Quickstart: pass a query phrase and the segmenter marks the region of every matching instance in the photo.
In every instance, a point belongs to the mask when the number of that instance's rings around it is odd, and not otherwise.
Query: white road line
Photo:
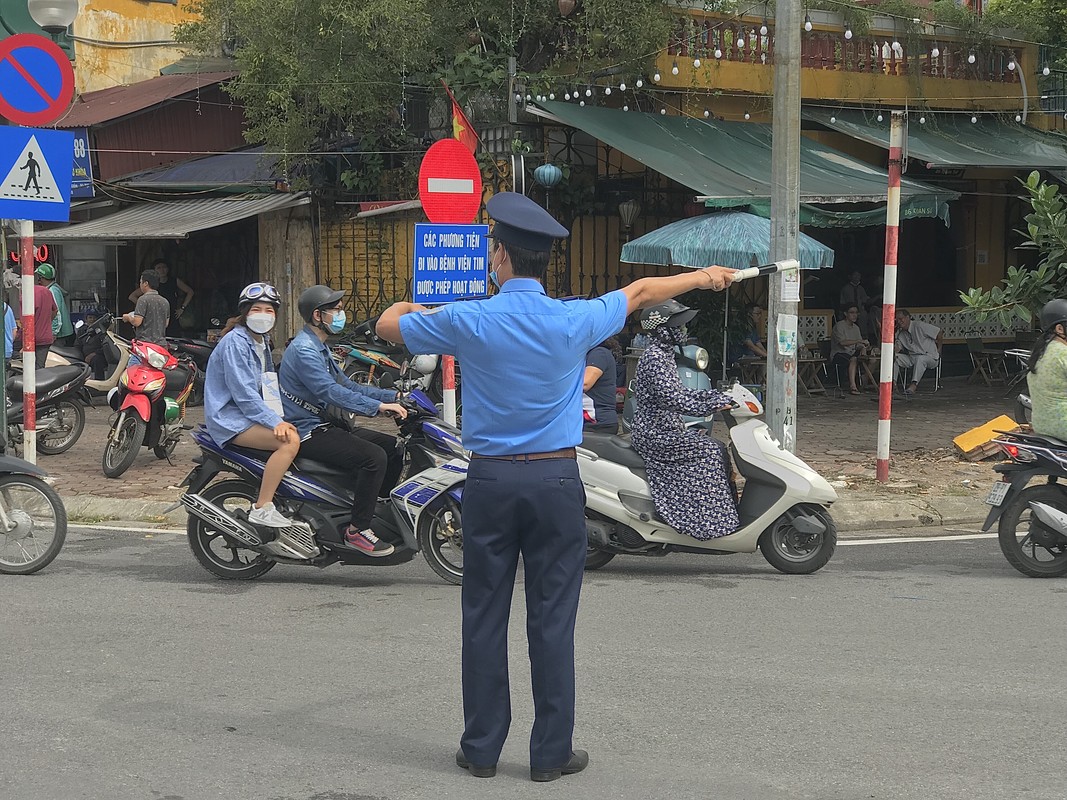
[[[427,178],[427,191],[431,193],[443,193],[474,194],[474,181],[470,179],[444,178]]]
[[[838,546],[845,546],[874,545],[949,541],[963,541],[996,538],[998,534],[994,532],[986,533],[961,534],[957,535],[934,535],[918,537],[895,537],[872,539],[860,539],[838,540]]]

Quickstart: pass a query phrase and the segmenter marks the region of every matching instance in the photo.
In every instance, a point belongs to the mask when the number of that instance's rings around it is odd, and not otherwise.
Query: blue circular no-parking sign
[[[73,96],[74,86],[74,73],[68,57],[59,46],[46,37],[36,34],[24,33],[14,35],[0,41],[0,115],[18,124],[31,126],[46,124],[55,120],[67,110]]]

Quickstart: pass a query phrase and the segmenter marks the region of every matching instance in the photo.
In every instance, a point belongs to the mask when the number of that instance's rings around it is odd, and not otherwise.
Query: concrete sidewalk
[[[990,461],[971,464],[957,457],[951,438],[1003,413],[1011,414],[1012,398],[1003,397],[1003,388],[976,387],[948,378],[942,391],[894,400],[891,481],[883,486],[875,480],[875,453],[877,434],[877,404],[875,395],[801,398],[798,410],[798,454],[835,485],[841,498],[831,511],[841,534],[952,524],[975,524],[984,519],[988,509],[983,500],[995,478]],[[170,465],[143,448],[133,467],[118,480],[104,477],[100,463],[112,413],[104,404],[87,410],[87,426],[79,442],[64,455],[39,457],[40,466],[49,471],[73,521],[88,522],[116,521],[184,527],[187,518],[181,509],[163,513],[178,500],[178,484],[191,467],[198,450],[189,437],[178,445]],[[392,421],[374,419],[367,423],[387,433],[396,431]],[[202,409],[189,409],[188,421],[195,426],[203,421]]]

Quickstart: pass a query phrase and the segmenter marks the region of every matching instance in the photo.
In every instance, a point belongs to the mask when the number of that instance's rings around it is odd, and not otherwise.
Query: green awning
[[[953,114],[933,113],[927,116],[925,124],[918,123],[919,111],[908,114],[906,155],[925,163],[928,168],[993,167],[1015,169],[1067,169],[1067,149],[1061,137],[1039,131],[1020,123],[1010,123],[989,115],[979,115],[977,123],[972,123],[970,114]],[[890,114],[883,112],[883,122],[877,122],[877,113],[853,109],[804,109],[803,118],[857,139],[889,149]]]
[[[874,209],[851,211],[829,210],[806,204],[800,206],[800,225],[827,228],[847,228],[877,226],[886,224],[886,211],[884,203]],[[947,227],[950,223],[950,212],[947,200],[934,196],[916,196],[906,199],[902,199],[899,214],[901,220],[935,217],[942,220]],[[761,201],[749,204],[746,208],[750,213],[770,219],[770,201]]]
[[[708,207],[739,207],[769,201],[772,193],[771,172],[771,127],[767,124],[698,120],[686,117],[642,113],[548,101],[539,103],[551,116],[586,133],[695,191]],[[800,188],[801,202],[831,205],[886,202],[888,178],[886,171],[808,138],[802,136]],[[916,201],[915,210],[926,208],[931,216],[939,216],[940,205],[958,197],[956,193],[911,180],[903,180],[901,192],[903,202]]]

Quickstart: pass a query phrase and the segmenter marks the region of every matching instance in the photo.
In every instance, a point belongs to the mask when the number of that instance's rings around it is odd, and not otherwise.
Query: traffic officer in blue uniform
[[[598,298],[565,302],[548,297],[543,287],[553,242],[569,233],[535,202],[520,194],[504,192],[489,199],[486,210],[494,222],[489,266],[500,293],[489,299],[451,304],[429,310],[413,303],[396,303],[380,317],[376,330],[386,340],[405,343],[412,352],[454,354],[463,366],[463,445],[473,453],[463,496],[464,574],[462,589],[462,683],[465,726],[456,763],[478,777],[492,777],[511,723],[507,633],[518,555],[523,557],[535,719],[530,742],[530,779],[544,782],[585,769],[589,755],[571,746],[575,711],[574,630],[587,545],[584,517],[585,494],[578,471],[575,447],[582,441],[582,382],[587,350],[621,330],[628,314],[693,289],[723,290],[732,280],[732,271],[718,266],[668,277],[646,278]]]

